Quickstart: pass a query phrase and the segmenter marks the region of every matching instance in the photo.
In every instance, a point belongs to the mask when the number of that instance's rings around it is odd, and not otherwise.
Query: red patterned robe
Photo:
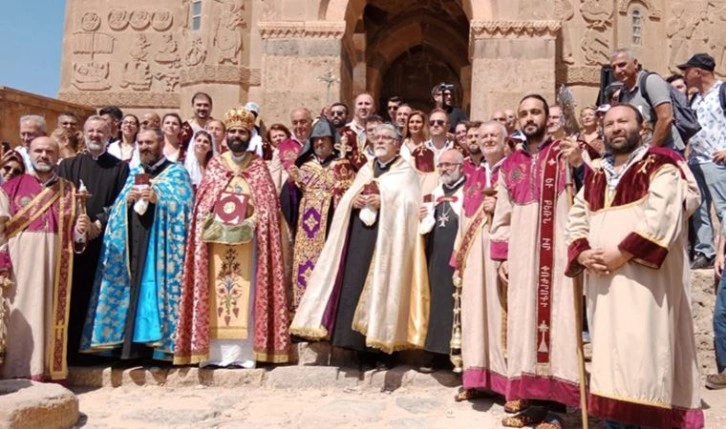
[[[248,164],[243,166],[239,175],[249,185],[255,206],[256,225],[255,230],[255,263],[256,269],[253,273],[255,284],[251,307],[254,315],[253,326],[248,329],[253,333],[254,355],[255,361],[282,363],[290,360],[290,338],[288,330],[288,309],[283,270],[283,259],[281,247],[280,207],[270,175],[264,161],[255,155],[247,154],[251,159]],[[209,245],[201,240],[203,220],[211,211],[223,192],[235,177],[235,173],[228,165],[228,154],[214,157],[208,165],[206,173],[197,191],[192,224],[189,233],[183,277],[183,287],[176,341],[174,363],[179,364],[201,363],[208,360],[210,349],[210,297],[209,272],[210,268]]]

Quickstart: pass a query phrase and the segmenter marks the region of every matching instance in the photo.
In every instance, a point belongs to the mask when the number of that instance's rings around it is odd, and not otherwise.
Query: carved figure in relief
[[[189,66],[194,66],[198,65],[202,63],[206,60],[207,52],[206,48],[203,43],[201,37],[197,36],[192,40],[190,49],[186,53],[186,64]]]
[[[555,18],[561,20],[563,24],[561,28],[562,34],[562,49],[563,57],[562,61],[566,64],[573,65],[575,61],[572,50],[572,44],[569,26],[564,25],[564,22],[569,21],[574,15],[574,8],[570,0],[555,0],[554,6]]]
[[[168,64],[172,67],[180,67],[179,63],[180,59],[177,43],[174,39],[172,34],[164,34],[162,37],[162,43],[157,53],[154,57],[154,61],[160,64]]]
[[[110,28],[115,31],[122,31],[128,26],[129,22],[129,15],[126,10],[118,9],[114,9],[109,12],[108,19],[108,23]]]
[[[87,62],[73,62],[73,69],[72,85],[81,90],[90,91],[100,91],[108,89],[112,87],[108,81],[109,71],[109,63],[96,62],[92,60]]]
[[[213,46],[217,48],[218,57],[217,61],[219,65],[228,62],[232,64],[238,64],[239,60],[238,55],[242,46],[242,35],[239,29],[247,24],[243,17],[244,5],[235,0],[215,0],[223,4],[227,10],[222,10],[217,21],[213,41]]]
[[[166,92],[174,92],[176,87],[180,81],[180,76],[176,73],[162,72],[158,72],[154,74],[154,78],[158,80],[163,83],[164,83]]]
[[[591,65],[598,65],[610,62],[609,59],[610,50],[608,42],[601,37],[602,35],[592,28],[588,28],[584,34],[581,42],[586,64]]]
[[[720,75],[726,75],[726,3],[722,0],[712,0],[708,2],[709,30],[709,44],[712,51],[716,64],[716,72]]]
[[[146,62],[133,60],[125,64],[122,76],[122,80],[120,84],[121,88],[130,88],[136,91],[146,91],[150,89],[152,78],[150,71],[150,65]]]
[[[611,21],[613,11],[612,10],[612,5],[603,5],[600,0],[583,0],[580,9],[583,19],[589,23],[591,28],[605,29]]]
[[[153,13],[151,20],[151,24],[154,29],[158,31],[166,31],[172,26],[173,22],[173,15],[171,11],[167,10],[158,10]]]
[[[692,28],[691,31],[690,46],[689,53],[706,52],[708,49],[709,43],[709,21],[707,11],[705,9],[699,13],[697,17],[693,17],[688,25]]]
[[[684,18],[683,20],[684,8],[682,5],[676,5],[671,9],[673,16],[667,23],[666,32],[670,44],[669,67],[672,71],[678,71],[676,65],[686,61],[689,54],[688,52],[687,39],[690,38],[693,28],[688,26]]]
[[[97,13],[91,12],[86,12],[81,18],[81,28],[85,31],[92,32],[98,30],[101,24],[101,19]]]
[[[142,34],[138,34],[135,39],[133,48],[130,52],[130,55],[134,61],[146,61],[148,54],[148,49],[151,45],[148,41],[146,35]]]
[[[148,11],[142,10],[136,10],[131,13],[130,20],[130,24],[133,29],[138,30],[142,30],[148,27],[150,23],[151,17]]]

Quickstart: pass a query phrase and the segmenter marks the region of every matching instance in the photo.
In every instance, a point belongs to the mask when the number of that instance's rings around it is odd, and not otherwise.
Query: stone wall
[[[49,134],[57,125],[57,118],[60,113],[68,111],[76,113],[82,122],[96,111],[90,107],[58,100],[6,87],[0,85],[0,141],[6,141],[15,146],[20,143],[19,132],[19,120],[23,115],[36,114],[43,116],[46,121]]]

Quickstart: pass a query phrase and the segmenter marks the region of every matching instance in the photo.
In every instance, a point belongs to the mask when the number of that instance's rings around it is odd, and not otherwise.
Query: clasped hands
[[[376,194],[371,194],[367,195],[359,194],[354,198],[353,203],[353,208],[360,209],[366,206],[370,206],[372,208],[376,210],[380,208],[380,201],[381,203],[380,195]]]
[[[618,248],[613,248],[605,249],[599,248],[586,250],[580,253],[577,258],[577,262],[583,266],[590,273],[596,275],[608,275],[619,269],[633,257],[633,255]]]

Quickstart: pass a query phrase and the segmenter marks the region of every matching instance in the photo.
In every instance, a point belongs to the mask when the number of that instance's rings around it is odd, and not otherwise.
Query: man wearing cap
[[[681,151],[685,150],[685,145],[677,131],[674,130],[675,125],[673,121],[673,108],[670,96],[670,85],[661,77],[654,73],[648,74],[644,81],[642,77],[649,72],[640,69],[638,61],[630,49],[617,49],[611,56],[611,65],[616,78],[623,83],[623,87],[620,91],[619,103],[628,103],[636,107],[643,116],[646,122],[652,126],[652,134],[646,136],[646,143],[652,146],[661,146]],[[639,87],[641,80],[645,84],[643,89]]]
[[[702,196],[702,203],[692,219],[698,238],[695,249],[699,254],[690,266],[693,268],[708,268],[713,261],[713,233],[710,215],[711,201],[713,203],[722,228],[720,241],[723,246],[726,231],[724,227],[724,214],[726,210],[726,115],[718,98],[724,83],[714,77],[715,61],[710,55],[703,53],[694,54],[685,64],[677,66],[682,70],[687,86],[698,90],[691,105],[697,114],[702,129],[689,140],[690,151],[688,163],[695,177]],[[726,294],[723,277],[723,258],[720,257],[716,272],[722,276],[714,311],[714,333],[717,364],[719,373],[707,377],[707,388],[726,388]]]
[[[714,77],[715,61],[710,55],[703,53],[693,55],[685,64],[677,65],[683,72],[686,83],[689,88],[696,88],[697,92],[692,102],[692,108],[696,111],[701,130],[689,140],[688,164],[696,179],[702,196],[701,206],[692,218],[697,239],[694,245],[694,259],[690,268],[697,269],[710,268],[714,263],[715,251],[713,244],[714,234],[710,214],[711,202],[715,205],[716,212],[722,226],[726,209],[726,136],[726,117],[719,101],[719,93],[723,82]],[[722,334],[724,338],[724,356],[720,359],[726,366],[726,327]]]
[[[180,364],[255,367],[256,362],[284,363],[290,360],[290,340],[288,332],[288,302],[285,285],[280,222],[280,206],[266,163],[248,150],[255,115],[238,107],[227,112],[225,118],[229,151],[211,160],[197,191],[185,258],[174,362]]]
[[[314,124],[310,137],[310,143],[306,145],[290,170],[290,179],[301,194],[299,206],[295,214],[297,221],[292,269],[293,299],[293,308],[297,307],[307,286],[307,281],[316,263],[325,242],[334,211],[342,196],[350,186],[355,176],[355,171],[345,153],[340,150],[340,139],[332,123],[322,116]]]

